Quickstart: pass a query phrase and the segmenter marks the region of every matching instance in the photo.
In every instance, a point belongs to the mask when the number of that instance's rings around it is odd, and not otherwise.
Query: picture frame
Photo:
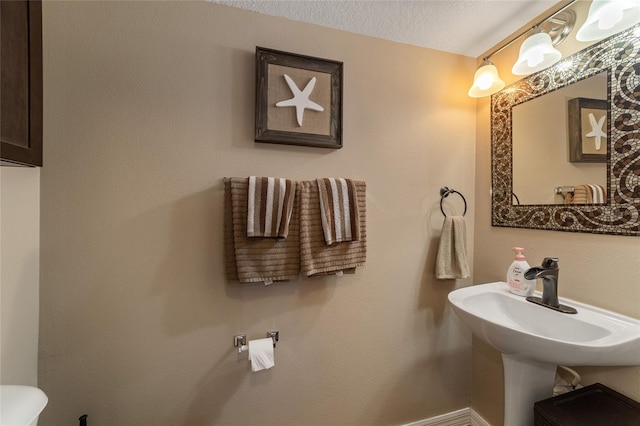
[[[609,126],[608,107],[608,102],[605,100],[585,98],[573,98],[568,101],[568,129],[570,162],[602,163],[606,163],[607,159],[607,146],[610,134],[608,130]]]
[[[255,138],[255,142],[329,148],[336,150],[342,147],[343,62],[319,58],[260,47],[256,47]]]

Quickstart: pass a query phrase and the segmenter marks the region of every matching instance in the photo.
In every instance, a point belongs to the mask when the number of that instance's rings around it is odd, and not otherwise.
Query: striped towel
[[[606,190],[601,185],[585,184],[583,185],[575,185],[573,194],[568,194],[565,197],[565,204],[600,204],[606,202]]]
[[[247,224],[248,178],[224,178],[225,194],[224,217],[224,244],[226,279],[231,282],[248,283],[264,282],[266,285],[276,281],[294,280],[299,276],[300,268],[300,237],[299,214],[296,208],[292,215],[289,228],[289,237],[285,239],[281,238],[248,238],[246,228]]]
[[[605,189],[602,187],[603,186],[590,184],[586,186],[588,186],[590,190],[592,197],[592,201],[590,202],[598,204],[605,203],[606,193]]]
[[[324,236],[326,244],[329,245],[339,242],[358,241],[360,238],[360,231],[358,205],[356,185],[351,179],[335,178],[322,178],[316,180],[320,198],[319,202]]]
[[[313,181],[298,182],[298,198],[300,221],[300,256],[302,273],[307,277],[334,274],[355,274],[355,268],[364,265],[366,258],[366,182],[354,181],[357,202],[358,230],[352,230],[359,233],[359,240],[326,245],[323,233],[323,227],[320,209],[319,190],[317,183]]]
[[[289,224],[293,210],[296,182],[282,178],[250,176],[248,192],[247,227],[247,237],[276,237],[287,238],[289,231]]]

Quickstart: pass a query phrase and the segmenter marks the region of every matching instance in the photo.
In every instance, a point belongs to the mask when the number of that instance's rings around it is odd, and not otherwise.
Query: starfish
[[[585,136],[590,137],[595,137],[595,144],[596,150],[600,150],[601,146],[602,138],[607,138],[606,134],[603,130],[604,120],[606,119],[606,115],[604,115],[597,121],[593,113],[589,113],[589,120],[592,127],[592,131],[586,134]]]
[[[309,99],[309,96],[314,88],[317,79],[314,77],[310,80],[301,92],[294,81],[286,74],[283,75],[289,87],[293,94],[293,98],[276,103],[276,107],[283,107],[294,106],[296,109],[296,114],[298,126],[302,126],[304,109],[309,109],[315,111],[324,111],[323,107]]]

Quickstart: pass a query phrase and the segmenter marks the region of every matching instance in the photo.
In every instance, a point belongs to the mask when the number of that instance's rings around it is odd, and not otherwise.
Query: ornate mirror
[[[516,82],[491,97],[492,172],[492,225],[496,226],[636,236],[640,235],[640,24],[573,55],[544,70]],[[528,202],[528,196],[521,197],[514,190],[514,134],[522,134],[522,130],[511,127],[527,102],[538,102],[554,94],[566,112],[564,123],[549,122],[546,118],[540,119],[531,130],[562,126],[560,132],[567,137],[554,142],[563,145],[560,149],[547,149],[544,144],[549,142],[544,132],[539,132],[540,138],[534,140],[538,157],[529,156],[530,175],[541,174],[547,179],[540,190],[555,194],[556,198],[548,203]],[[599,185],[593,185],[595,177],[568,177],[550,167],[552,156],[554,161],[566,162],[569,168],[593,169],[600,167],[600,173],[607,169]],[[570,86],[586,85],[588,80],[605,82],[599,93],[606,94],[605,99],[590,99],[600,97],[589,95],[584,98],[572,92]],[[601,154],[582,152],[580,137],[587,134],[596,135]],[[599,198],[580,199],[577,193],[579,189],[596,186],[602,190]],[[580,111],[590,114],[591,127],[580,130]]]

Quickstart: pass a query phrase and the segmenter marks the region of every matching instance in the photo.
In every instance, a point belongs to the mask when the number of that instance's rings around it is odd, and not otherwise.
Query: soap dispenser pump
[[[509,291],[514,294],[525,297],[532,295],[535,289],[536,283],[535,279],[529,280],[524,277],[524,274],[530,267],[524,255],[524,248],[518,247],[513,247],[512,249],[515,253],[515,259],[509,267],[507,274],[507,282]]]

